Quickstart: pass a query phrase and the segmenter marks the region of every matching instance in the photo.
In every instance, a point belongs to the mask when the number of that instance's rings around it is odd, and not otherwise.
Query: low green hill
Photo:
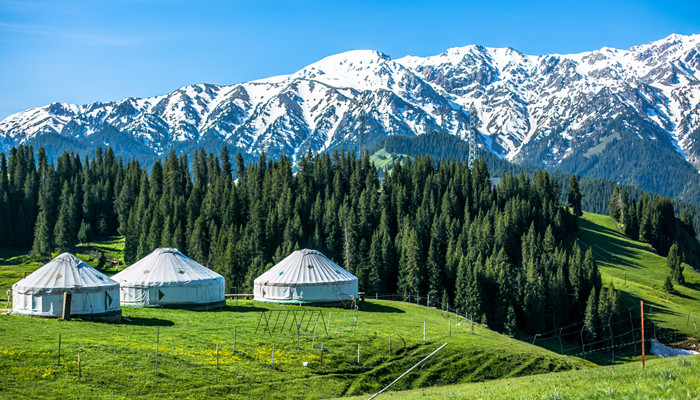
[[[649,308],[645,309],[646,317],[660,328],[674,331],[696,338],[700,325],[700,274],[686,264],[684,275],[687,283],[683,285],[674,284],[675,292],[670,294],[663,291],[664,281],[669,273],[665,258],[660,256],[647,244],[631,240],[622,234],[616,224],[610,217],[595,214],[585,213],[580,222],[580,230],[576,238],[582,247],[592,249],[601,273],[604,285],[608,284],[612,280],[614,286],[623,292],[624,308],[639,309],[639,300],[643,300]]]
[[[0,373],[3,393],[0,398],[200,398],[226,396],[245,398],[319,398],[368,393],[378,390],[443,343],[449,343],[428,365],[402,382],[396,389],[408,389],[584,368],[583,362],[508,338],[477,325],[473,333],[463,320],[437,310],[402,302],[366,300],[356,315],[355,325],[352,312],[343,309],[269,305],[243,300],[216,313],[152,308],[123,308],[123,315],[129,319],[119,324],[32,318],[6,315],[0,316]],[[278,327],[272,335],[256,329],[265,311],[272,311],[268,324]],[[291,325],[294,315],[280,310],[295,310],[297,320],[305,318],[298,349],[296,328]],[[159,328],[158,375],[155,374],[156,335]],[[60,364],[57,359],[59,334],[62,339]],[[78,385],[78,353],[81,358],[81,381]],[[324,328],[330,319],[331,325],[327,336]],[[321,366],[321,344],[326,349]],[[273,344],[275,349],[274,366],[271,365]],[[359,344],[360,364],[356,363]]]
[[[630,363],[622,365],[549,374],[490,381],[481,383],[472,383],[406,391],[384,393],[376,399],[400,399],[404,400],[423,399],[572,399],[697,399],[700,392],[700,355],[680,358],[664,359],[655,358],[646,362],[646,370],[642,370],[641,363]],[[342,398],[348,400],[366,399],[366,396]]]
[[[640,364],[590,369],[585,362],[502,336],[476,325],[473,334],[463,318],[410,303],[367,300],[357,315],[357,324],[353,324],[353,312],[342,309],[268,305],[250,301],[230,302],[226,310],[210,313],[165,309],[123,308],[129,320],[119,324],[41,319],[0,315],[0,378],[4,397],[54,398],[59,397],[137,398],[154,396],[168,398],[227,396],[279,398],[320,398],[371,393],[380,389],[444,342],[449,345],[393,389],[401,390],[466,383],[576,369],[585,371],[435,389],[422,389],[410,395],[436,397],[532,398],[532,383],[543,392],[579,399],[592,384],[602,392],[634,394],[659,393],[657,388],[667,388],[673,395],[698,385],[684,376],[697,376],[698,361],[685,365],[654,361],[648,375],[635,375]],[[571,240],[593,249],[605,286],[611,281],[623,292],[624,308],[636,309],[641,298],[647,306],[646,315],[659,329],[675,331],[696,338],[696,325],[700,325],[700,275],[686,266],[686,285],[677,285],[675,294],[666,294],[661,288],[668,272],[664,260],[648,245],[627,239],[609,217],[585,213],[580,222],[580,232]],[[307,316],[314,310],[321,310],[314,342],[312,325],[306,324],[297,349],[297,337],[287,320],[284,333],[266,334],[256,328],[264,312],[274,312],[277,325],[290,316],[281,310],[294,310]],[[3,288],[40,265],[19,252],[4,251],[0,269]],[[119,260],[119,240],[84,247],[84,259],[95,265],[94,251],[104,251]],[[160,330],[158,375],[154,374],[156,328]],[[62,336],[62,360],[57,367],[57,336]],[[81,353],[82,382],[77,384],[77,353]],[[559,343],[539,339],[537,343],[558,351]],[[272,344],[275,348],[275,366],[271,366]],[[319,345],[326,348],[321,366]],[[322,326],[331,320],[328,337]],[[426,328],[426,342],[423,341],[423,322]],[[219,346],[218,369],[215,346]],[[634,375],[647,379],[636,382]],[[360,363],[356,363],[359,343]],[[676,378],[663,378],[667,372]],[[389,336],[393,347],[389,355]]]

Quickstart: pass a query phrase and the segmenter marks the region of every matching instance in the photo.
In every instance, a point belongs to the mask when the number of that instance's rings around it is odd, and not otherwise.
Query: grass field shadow
[[[633,268],[639,268],[642,266],[630,262],[626,259],[634,259],[638,257],[637,252],[644,252],[656,254],[654,250],[648,246],[638,242],[631,241],[620,233],[606,227],[582,220],[581,229],[579,236],[583,246],[592,248],[593,252],[612,267],[620,268],[620,266],[625,266]],[[595,230],[592,226],[595,225]]]
[[[217,310],[211,310],[214,312],[234,312],[241,313],[258,312],[262,312],[269,311],[268,308],[249,306],[240,306],[228,305],[224,307]]]
[[[361,303],[360,310],[364,312],[383,313],[405,313],[405,311],[394,307],[383,304],[379,304],[370,302]]]
[[[147,326],[174,326],[175,324],[173,321],[157,318],[128,317],[123,317],[121,323],[126,325]]]
[[[698,300],[698,298],[687,295],[676,290],[674,290],[672,294],[675,296],[685,299],[690,300]],[[693,289],[696,290],[698,289]]]
[[[623,308],[628,308],[632,311],[634,315],[638,315],[640,312],[640,298],[625,291],[621,291],[621,296]],[[645,313],[649,313],[658,312],[665,314],[676,315],[677,313],[671,310],[666,306],[659,302],[650,300],[648,298],[644,300]]]

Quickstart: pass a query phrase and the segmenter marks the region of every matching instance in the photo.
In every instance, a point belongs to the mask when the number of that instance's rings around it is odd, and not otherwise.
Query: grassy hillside
[[[689,361],[653,361],[647,373],[639,374],[639,364],[589,369],[583,361],[555,354],[536,346],[510,339],[476,325],[473,335],[464,320],[443,312],[407,303],[368,300],[357,314],[357,324],[353,326],[351,310],[321,308],[324,323],[332,319],[328,337],[319,323],[313,347],[313,325],[307,325],[297,349],[297,338],[288,320],[284,334],[266,335],[255,329],[264,311],[293,309],[301,313],[318,308],[268,305],[245,300],[216,313],[161,309],[123,308],[129,320],[119,324],[38,319],[0,315],[0,379],[3,383],[1,397],[71,397],[132,398],[157,396],[167,398],[225,396],[280,398],[319,398],[370,393],[380,389],[445,341],[449,345],[393,389],[402,390],[471,382],[488,382],[395,394],[387,397],[426,396],[433,398],[477,397],[492,398],[568,398],[611,397],[679,397],[696,392],[699,363],[695,357]],[[623,292],[624,308],[638,309],[639,299],[645,300],[647,317],[660,329],[672,329],[695,338],[700,319],[700,274],[686,267],[686,286],[677,285],[675,294],[666,294],[660,289],[668,272],[664,260],[647,245],[624,237],[609,217],[586,213],[580,221],[581,230],[572,240],[584,248],[592,247],[606,285],[611,281]],[[25,273],[40,266],[20,251],[4,250],[0,255],[0,286],[2,293]],[[122,241],[115,239],[78,248],[79,255],[94,266],[101,251],[116,263],[105,266],[110,275],[120,267]],[[159,374],[154,373],[156,328],[160,329]],[[558,351],[560,342],[541,338],[536,343]],[[529,375],[583,368],[587,371],[533,377]],[[58,334],[62,336],[62,363],[56,367]],[[77,384],[77,353],[82,358],[82,383]],[[275,366],[270,365],[273,343],[275,347]],[[320,365],[320,344],[327,350]],[[487,381],[524,375],[528,378]],[[360,347],[360,364],[356,363],[358,343]],[[426,339],[423,343],[423,321],[426,327]],[[219,369],[215,353],[219,344]],[[234,354],[234,327],[236,331],[236,350]],[[393,350],[389,355],[389,335]]]
[[[700,355],[673,359],[655,359],[647,361],[646,370],[642,371],[640,363],[630,363],[622,365],[500,380],[397,392],[390,392],[376,397],[380,399],[400,399],[404,400],[423,399],[587,399],[698,399],[700,391]],[[366,399],[360,396],[345,399]]]
[[[7,299],[6,294],[13,284],[23,278],[24,274],[29,274],[41,267],[45,263],[37,261],[28,255],[28,251],[24,250],[9,248],[0,249],[0,308],[5,308]],[[106,240],[92,243],[81,244],[75,250],[74,254],[87,263],[94,267],[98,267],[98,260],[100,253],[106,254],[107,262],[100,270],[104,273],[110,276],[124,268],[123,259],[124,237],[114,237]],[[59,255],[54,253],[53,256]]]
[[[403,154],[395,154],[389,153],[383,148],[378,150],[372,154],[370,159],[374,164],[377,169],[381,171],[385,168],[390,172],[394,163],[398,162],[402,162],[408,157]]]
[[[269,335],[255,329],[264,311],[294,309],[308,320],[312,307],[266,305],[251,301],[242,301],[219,312],[200,312],[164,309],[124,308],[124,316],[130,320],[117,324],[32,318],[0,315],[0,377],[3,393],[0,397],[53,398],[99,397],[104,398],[169,398],[225,396],[280,398],[321,398],[372,392],[379,389],[443,343],[449,345],[427,365],[396,387],[406,389],[583,368],[583,363],[522,342],[515,341],[476,325],[473,335],[456,316],[408,303],[367,300],[357,315],[357,324],[353,326],[353,313],[342,309],[320,308],[324,320],[314,320],[301,338],[299,348],[290,315],[284,333]],[[158,375],[154,372],[157,327],[160,331]],[[312,345],[314,323],[318,323],[315,345],[326,347],[321,366],[321,351]],[[62,361],[57,367],[57,344],[59,333],[62,337]],[[82,382],[78,384],[78,353],[82,361]],[[331,323],[327,337],[322,326],[330,317]],[[275,365],[271,366],[272,345],[275,349]],[[425,321],[427,341],[423,342],[423,325]],[[356,363],[358,343],[360,347],[360,364]],[[216,348],[219,344],[219,366],[217,370]],[[285,315],[281,314],[278,323],[278,331]],[[236,334],[236,350],[234,354],[234,327]],[[389,354],[389,336],[393,351]]]
[[[11,289],[12,285],[24,277],[24,273],[29,274],[41,266],[42,264],[35,261],[27,256],[27,251],[9,248],[0,249],[0,308],[5,308],[7,299],[7,290]]]
[[[585,213],[580,222],[580,231],[576,237],[582,248],[592,248],[602,275],[603,282],[606,286],[612,280],[615,286],[623,292],[624,308],[633,307],[639,308],[639,300],[643,300],[649,308],[645,310],[645,316],[660,328],[674,330],[686,335],[697,337],[697,330],[700,325],[700,274],[686,265],[685,271],[686,285],[675,284],[675,293],[667,294],[661,289],[668,272],[665,258],[660,256],[647,244],[631,240],[623,235],[610,217],[595,214]]]

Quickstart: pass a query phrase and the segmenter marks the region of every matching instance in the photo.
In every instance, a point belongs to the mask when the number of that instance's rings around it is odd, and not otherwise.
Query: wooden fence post
[[[58,341],[58,353],[57,362],[57,366],[60,366],[61,348],[61,334],[59,334]]]
[[[155,364],[155,372],[157,375],[158,371],[158,359],[159,341],[159,327],[157,327],[156,349]]]
[[[643,301],[640,301],[641,317],[641,329],[642,349],[642,361],[643,371],[645,368],[645,347],[644,326],[644,316],[643,305]]]

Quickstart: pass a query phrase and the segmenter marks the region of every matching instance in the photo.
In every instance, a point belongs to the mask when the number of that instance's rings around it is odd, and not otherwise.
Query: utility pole
[[[468,167],[471,169],[475,160],[476,160],[478,148],[477,139],[477,135],[478,115],[476,110],[473,104],[472,104],[469,111],[469,122],[467,127],[468,131],[469,154],[468,161]]]

